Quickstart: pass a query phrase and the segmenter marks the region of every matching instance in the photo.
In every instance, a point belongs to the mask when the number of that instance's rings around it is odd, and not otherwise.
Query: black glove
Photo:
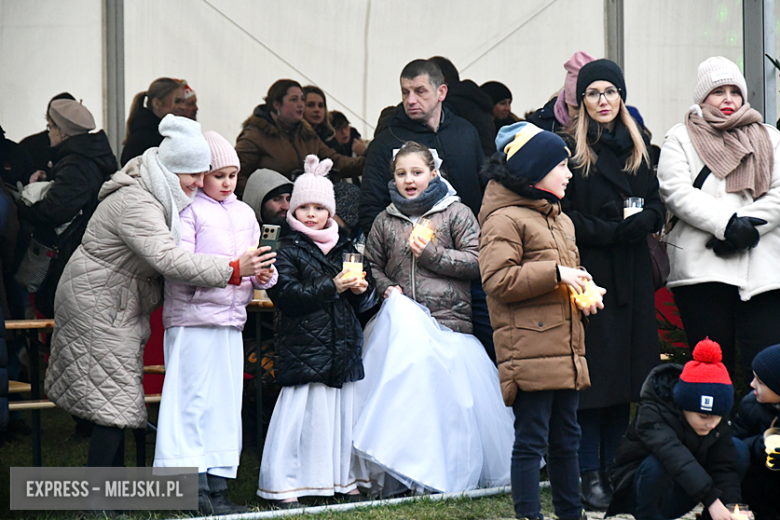
[[[658,219],[657,214],[649,209],[632,215],[620,222],[615,231],[614,239],[615,243],[638,243],[646,239],[647,235],[653,231]]]
[[[745,251],[756,246],[759,242],[760,236],[755,226],[767,224],[765,220],[753,217],[740,217],[735,214],[731,218],[728,223],[724,233],[724,239],[735,251],[740,252]]]
[[[728,242],[720,240],[712,236],[705,246],[709,249],[713,249],[713,252],[718,256],[723,257],[727,257],[737,253],[736,249]]]

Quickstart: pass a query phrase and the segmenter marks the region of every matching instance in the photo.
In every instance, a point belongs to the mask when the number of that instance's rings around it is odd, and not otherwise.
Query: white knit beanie
[[[236,152],[232,145],[221,135],[214,131],[206,131],[203,135],[209,145],[211,156],[211,168],[209,173],[228,167],[232,166],[240,170],[240,162]]]
[[[333,164],[330,159],[326,159],[321,162],[316,155],[310,155],[305,158],[304,167],[305,173],[296,178],[289,205],[289,214],[293,214],[298,207],[310,203],[320,204],[328,210],[330,218],[336,213],[334,189],[330,180],[325,177],[329,172]]]
[[[164,138],[158,149],[158,157],[162,164],[171,172],[177,174],[193,174],[210,171],[211,153],[207,142],[202,133],[200,124],[193,120],[168,114],[162,120],[159,125],[159,132]]]
[[[694,102],[699,105],[705,100],[711,91],[720,86],[729,85],[736,85],[739,89],[742,95],[743,103],[747,101],[747,97],[748,91],[745,79],[736,64],[726,58],[719,56],[709,58],[701,63],[698,68],[698,73],[697,82],[694,91]]]

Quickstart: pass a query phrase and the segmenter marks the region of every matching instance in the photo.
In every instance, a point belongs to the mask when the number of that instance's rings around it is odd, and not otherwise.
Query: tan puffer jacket
[[[140,177],[141,156],[132,160],[102,186],[99,196],[100,202],[88,225],[81,244],[68,262],[58,286],[55,301],[55,326],[52,339],[50,363],[46,375],[45,390],[51,400],[71,414],[104,426],[127,428],[143,427],[147,420],[142,383],[143,373],[143,347],[150,335],[150,314],[162,301],[162,281],[160,276],[203,287],[225,287],[233,271],[227,259],[194,254],[178,248],[167,226],[163,207],[146,188]]]
[[[392,204],[376,218],[366,243],[365,251],[366,259],[371,262],[379,294],[383,294],[389,286],[396,285],[402,287],[403,293],[428,308],[435,319],[443,325],[457,332],[469,333],[473,330],[471,312],[471,280],[479,277],[478,251],[479,229],[476,219],[470,209],[459,201],[458,197],[447,195],[423,216],[431,221],[436,231],[434,240],[425,247],[419,259],[415,259],[408,244],[408,239],[414,227],[412,221]]]
[[[574,227],[570,219],[560,211],[560,203],[554,204],[544,199],[524,198],[493,180],[487,186],[479,219],[482,226],[479,260],[483,286],[486,292],[504,401],[508,406],[513,403],[518,389],[526,392],[565,389],[581,390],[590,386],[585,354],[584,329],[580,312],[571,299],[566,285],[558,282],[556,264],[577,268],[579,263]]]

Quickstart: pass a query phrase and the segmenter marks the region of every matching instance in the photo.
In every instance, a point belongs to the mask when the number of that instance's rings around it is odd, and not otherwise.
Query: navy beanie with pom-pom
[[[720,346],[715,342],[707,338],[699,342],[693,350],[693,360],[686,363],[673,391],[673,397],[676,404],[684,410],[704,414],[724,416],[730,413],[734,398],[732,383],[727,370],[722,361],[722,354]]]

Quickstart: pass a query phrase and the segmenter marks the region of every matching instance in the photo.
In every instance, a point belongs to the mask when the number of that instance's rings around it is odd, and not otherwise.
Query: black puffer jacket
[[[53,317],[54,293],[63,269],[72,254],[80,243],[86,226],[98,203],[98,194],[101,187],[117,169],[117,163],[105,133],[101,130],[96,133],[76,135],[67,139],[52,149],[55,163],[49,178],[54,181],[42,200],[31,206],[19,203],[19,218],[33,227],[33,236],[41,243],[58,247],[59,253],[52,262],[46,278],[36,295],[36,307],[45,315]],[[75,219],[60,236],[55,233],[56,228]]]
[[[654,454],[675,480],[694,500],[702,502],[707,509],[718,497],[724,504],[741,502],[740,480],[737,469],[737,453],[732,441],[731,422],[725,418],[707,436],[699,436],[690,426],[684,416],[683,411],[674,404],[672,393],[683,368],[676,364],[664,364],[652,370],[641,389],[640,404],[635,418],[620,443],[611,475],[611,480],[615,489],[614,495],[606,516],[629,512],[627,506],[627,500],[633,487],[636,470],[646,457]]]
[[[780,404],[764,404],[757,401],[754,393],[751,392],[742,399],[737,414],[734,420],[733,436],[743,441],[749,448],[753,457],[763,460],[766,456],[763,434],[765,430],[771,427],[773,421],[777,419],[774,427],[780,427]]]
[[[495,127],[492,115],[494,104],[490,96],[480,89],[478,85],[469,79],[460,82],[448,85],[448,90],[444,105],[456,115],[461,117],[469,122],[477,129],[484,155],[489,157],[496,152],[495,137]]]
[[[362,359],[363,331],[356,315],[373,307],[378,301],[375,285],[365,263],[369,287],[362,295],[356,295],[348,290],[341,294],[337,293],[333,279],[342,269],[342,253],[356,251],[350,241],[341,233],[337,244],[326,256],[313,241],[303,234],[286,228],[280,241],[275,265],[279,273],[278,283],[267,292],[281,314],[280,325],[277,331],[275,373],[277,382],[284,387],[312,383],[321,383],[338,389],[345,383],[362,379],[364,375]]]
[[[443,162],[440,169],[456,191],[462,202],[470,208],[475,215],[479,213],[486,181],[479,176],[484,157],[476,129],[466,120],[453,114],[449,109],[443,106],[441,123],[436,131],[425,124],[411,119],[405,112],[403,105],[399,105],[387,126],[370,144],[367,151],[366,160],[361,187],[359,215],[361,229],[368,233],[377,215],[384,211],[391,201],[387,183],[392,179],[391,162],[393,150],[398,149],[407,141],[415,141],[430,148],[436,149]]]
[[[133,158],[142,155],[147,149],[159,146],[163,140],[163,136],[159,132],[158,127],[161,121],[151,110],[142,106],[129,128],[129,132],[121,156],[121,166],[123,167]]]

